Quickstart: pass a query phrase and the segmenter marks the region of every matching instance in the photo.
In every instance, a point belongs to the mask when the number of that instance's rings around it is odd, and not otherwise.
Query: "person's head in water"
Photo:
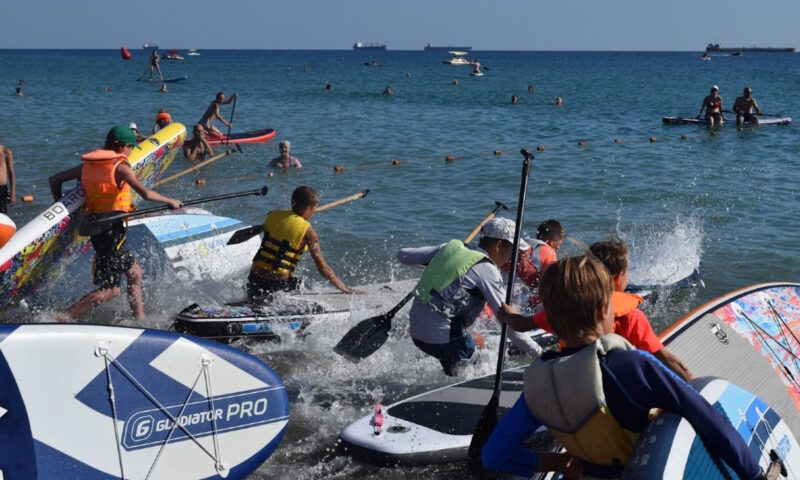
[[[393,94],[393,92],[391,86],[387,85],[383,93],[384,96],[392,96]]]
[[[531,84],[529,84],[527,88],[528,93],[534,93],[534,86]]]
[[[558,98],[557,96],[556,103],[555,101],[556,106],[562,106],[563,104],[563,99],[559,96]]]
[[[517,104],[518,102],[518,97],[516,95],[512,95],[511,98],[511,103],[513,104]]]
[[[328,91],[332,90],[332,85],[329,83],[327,83],[325,87],[326,91]]]
[[[310,187],[306,186],[298,186],[293,192],[291,200],[292,211],[306,219],[311,218],[315,212],[317,206],[319,202],[319,195],[317,191]]]
[[[166,83],[163,83],[160,90],[163,93],[167,93],[168,91],[168,89]]]
[[[290,153],[291,145],[290,141],[286,140],[282,140],[279,144],[279,150],[281,157],[285,157],[284,158],[288,157]]]
[[[22,89],[19,85],[18,87],[16,87],[15,95],[20,97],[23,96]]]

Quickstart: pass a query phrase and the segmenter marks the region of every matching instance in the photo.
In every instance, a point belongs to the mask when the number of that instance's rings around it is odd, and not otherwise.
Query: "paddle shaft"
[[[502,383],[508,327],[504,322],[501,329],[500,341],[496,372],[492,397],[482,413],[476,426],[469,449],[469,457],[473,459],[479,458],[483,446],[488,439],[497,422],[497,412]],[[519,247],[530,168],[533,155],[524,148],[520,151],[524,157],[517,212],[513,247],[506,293],[505,303],[510,305],[512,301],[516,271],[516,267],[519,255]]]
[[[337,206],[365,197],[370,191],[368,188],[360,192],[320,206],[316,209],[315,214]]]
[[[267,194],[268,188],[265,186],[258,189],[245,191],[236,193],[226,194],[196,199],[183,202],[183,206],[188,206],[221,200],[235,198],[252,195],[262,196]],[[114,216],[100,219],[89,222],[90,228],[95,225],[99,225],[127,218],[134,218],[157,212],[165,211],[171,208],[167,205],[156,207],[130,212],[121,213]]]
[[[226,156],[238,151],[242,151],[238,144],[235,144],[237,148],[230,149],[206,160],[183,171],[161,180],[160,180],[153,185],[154,188],[167,183],[197,170]]]
[[[230,136],[232,125],[232,123],[234,116],[236,104],[239,95],[235,95],[233,101],[231,116],[229,122],[228,131],[226,137],[226,144],[230,144]]]

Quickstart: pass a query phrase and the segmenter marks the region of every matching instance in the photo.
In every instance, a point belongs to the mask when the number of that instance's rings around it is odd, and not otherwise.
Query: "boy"
[[[234,92],[231,98],[227,100],[225,98],[224,92],[221,91],[217,93],[214,101],[208,107],[201,118],[197,123],[199,125],[210,135],[219,137],[223,136],[222,132],[213,125],[214,120],[217,119],[224,125],[230,128],[233,125],[220,116],[220,105],[224,105],[229,104],[237,98],[238,94]]]
[[[261,300],[273,292],[296,290],[299,286],[299,281],[293,274],[302,254],[308,249],[321,276],[330,282],[343,293],[362,293],[348,287],[340,281],[333,270],[326,262],[322,254],[319,238],[309,221],[315,214],[320,195],[311,187],[301,186],[294,190],[291,201],[292,210],[273,210],[268,213],[264,223],[264,234],[261,246],[254,257],[247,283],[247,291],[250,301]]]
[[[152,133],[154,134],[167,126],[172,123],[172,119],[170,114],[168,113],[166,109],[160,109],[157,114],[155,120]]]
[[[629,266],[627,246],[623,240],[617,238],[612,235],[609,241],[597,242],[590,246],[590,250],[595,257],[600,260],[609,271],[612,276],[614,289],[612,296],[612,306],[615,318],[614,333],[623,337],[637,348],[651,353],[663,363],[687,382],[692,380],[691,374],[682,362],[665,348],[654,332],[646,316],[637,306],[644,300],[639,296],[624,291],[628,283],[628,272]]]
[[[133,147],[138,148],[134,132],[128,126],[118,125],[108,132],[104,148],[84,154],[80,165],[51,176],[49,180],[52,196],[57,202],[62,196],[62,184],[68,181],[79,179],[86,193],[85,211],[90,215],[89,219],[100,218],[105,214],[133,211],[131,187],[145,200],[165,203],[172,209],[182,208],[181,201],[164,196],[147,188],[139,182],[127,161]],[[121,219],[110,224],[105,231],[91,236],[91,241],[95,251],[93,267],[93,283],[100,288],[87,294],[65,311],[64,318],[71,319],[119,296],[122,274],[127,278],[127,290],[129,303],[136,320],[143,318],[142,287],[142,270],[125,244],[126,227]]]
[[[425,353],[438,359],[446,375],[455,376],[460,368],[467,365],[475,352],[475,341],[467,330],[475,321],[487,302],[502,317],[518,317],[522,320],[528,318],[517,314],[512,307],[501,310],[506,294],[498,266],[508,262],[513,252],[515,222],[504,218],[494,218],[483,226],[477,249],[469,247],[459,240],[452,240],[444,245],[401,249],[396,256],[399,262],[410,265],[425,265],[426,269],[416,287],[410,313],[410,332],[414,344]],[[516,333],[510,337],[515,343],[524,341],[523,336]],[[522,240],[521,250],[529,246]]]
[[[0,213],[7,214],[7,206],[9,202],[13,206],[16,201],[16,184],[12,150],[3,145],[0,145]]]
[[[550,265],[557,261],[557,253],[566,236],[565,230],[557,220],[550,219],[541,223],[537,229],[536,239],[526,239],[531,246],[528,250],[520,252],[516,274],[531,290],[528,300],[530,308],[535,310],[541,304],[538,294],[538,284],[544,270]],[[510,264],[506,263],[501,269],[505,272],[510,272]]]
[[[524,391],[514,406],[503,416],[482,450],[482,464],[487,468],[529,477],[537,471],[561,471],[571,478],[582,476],[600,478],[620,478],[641,432],[647,426],[650,408],[659,408],[682,416],[690,423],[712,455],[722,458],[742,479],[762,478],[759,463],[737,432],[715,408],[650,354],[636,349],[620,336],[613,334],[614,318],[611,302],[613,287],[611,275],[601,262],[592,257],[580,256],[560,260],[545,271],[540,284],[540,295],[556,333],[565,344],[561,352],[549,352],[534,361],[523,375]],[[539,455],[523,446],[530,435],[544,423],[569,453],[560,455]]]

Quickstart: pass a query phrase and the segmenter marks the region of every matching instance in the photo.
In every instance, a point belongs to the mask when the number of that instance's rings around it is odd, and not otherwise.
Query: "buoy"
[[[683,134],[682,134],[680,138],[683,140],[684,140],[688,139],[687,135]]]
[[[202,186],[206,185],[206,181],[204,178],[200,178],[196,180],[196,185],[198,186]]]
[[[22,197],[22,201],[25,202],[33,202],[34,200],[34,199],[33,195],[25,195]]]
[[[618,138],[616,140],[615,138],[615,143],[620,144],[622,143],[622,139]]]
[[[269,172],[267,176],[269,177],[267,178],[271,178],[274,177],[274,173],[273,172]]]
[[[498,149],[499,150],[494,150],[494,155],[501,155],[502,153],[502,151]]]
[[[657,141],[656,137],[650,137],[649,139],[650,143],[655,143]]]
[[[445,159],[446,162],[453,162],[455,159],[456,158],[452,155],[448,155]]]
[[[584,147],[586,143],[584,140],[580,140],[578,143],[578,144],[580,147]]]
[[[16,231],[16,226],[14,222],[7,216],[3,214],[0,214],[0,247],[4,246],[14,234]]]
[[[453,79],[452,84],[454,85],[458,85],[458,81],[457,79]]]
[[[123,46],[121,48],[121,56],[123,60],[129,60],[131,57],[131,55],[129,51]]]
[[[393,160],[392,163],[392,165],[396,166],[401,164],[403,162],[400,160]]]
[[[345,168],[341,165],[337,165],[334,167],[334,171],[337,172],[342,172],[344,169]]]
[[[545,149],[544,145],[541,144],[537,146],[537,151],[544,151]]]

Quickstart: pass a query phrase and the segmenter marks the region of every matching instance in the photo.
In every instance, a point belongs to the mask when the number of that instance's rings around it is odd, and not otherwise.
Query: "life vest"
[[[290,210],[275,210],[268,213],[264,223],[264,236],[260,247],[253,260],[253,267],[268,272],[282,276],[290,275],[294,272],[301,255],[308,249],[307,245],[300,251],[300,246],[310,224],[307,220]]]
[[[81,176],[81,180],[86,196],[85,210],[89,213],[102,213],[115,211],[128,212],[133,210],[130,185],[124,182],[119,189],[115,177],[115,171],[120,164],[127,161],[127,157],[111,150],[98,149],[87,153],[81,157],[83,162]]]
[[[466,315],[473,309],[475,296],[481,295],[480,292],[467,290],[459,280],[476,264],[482,261],[492,261],[485,253],[467,248],[461,240],[452,240],[441,248],[431,260],[414,290],[414,296],[436,312],[451,320],[462,320],[466,322],[475,318],[467,319]]]
[[[172,120],[170,114],[165,112],[161,112],[156,115],[156,121],[166,121],[171,122]]]
[[[625,429],[615,420],[608,408],[603,390],[600,357],[614,350],[635,350],[627,340],[615,334],[609,334],[599,338],[592,344],[571,355],[545,360],[538,358],[525,370],[523,377],[526,404],[535,417],[546,425],[569,453],[604,470],[621,470],[627,462],[636,444],[638,434]]]
[[[612,293],[611,301],[614,317],[617,318],[628,314],[635,310],[644,300],[641,296],[626,292],[615,292]]]

